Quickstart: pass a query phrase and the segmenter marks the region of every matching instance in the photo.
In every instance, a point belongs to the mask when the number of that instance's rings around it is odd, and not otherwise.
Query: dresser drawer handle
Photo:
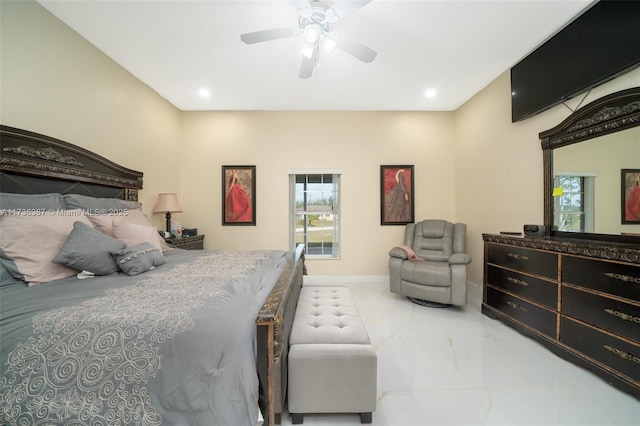
[[[521,310],[525,312],[527,312],[527,309],[524,307],[515,303],[510,301],[506,301],[506,304],[512,307],[512,308]]]
[[[506,255],[515,259],[522,260],[527,260],[529,259],[528,256],[517,254],[511,253],[509,253]]]
[[[607,308],[603,310],[607,313],[623,320],[627,320],[635,323],[640,324],[640,317],[638,317],[622,312]]]
[[[640,357],[635,356],[632,354],[611,346],[607,345],[603,345],[604,348],[609,351],[623,359],[631,361],[635,363],[640,364]]]
[[[636,277],[614,273],[604,273],[607,277],[625,282],[631,282],[633,283],[640,284],[640,277]]]
[[[523,286],[527,286],[530,285],[526,282],[522,280],[516,279],[511,277],[507,277],[507,280],[516,284],[518,284]]]

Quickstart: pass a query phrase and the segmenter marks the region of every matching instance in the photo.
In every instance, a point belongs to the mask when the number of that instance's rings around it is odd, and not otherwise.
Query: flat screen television
[[[640,1],[600,1],[591,7],[556,34],[511,68],[512,123],[532,116],[640,65]]]

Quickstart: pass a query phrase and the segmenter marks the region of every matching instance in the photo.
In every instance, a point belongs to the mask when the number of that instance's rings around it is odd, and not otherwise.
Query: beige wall
[[[289,219],[288,168],[342,169],[342,257],[338,260],[308,260],[309,273],[320,275],[383,275],[387,273],[387,254],[390,248],[402,242],[403,226],[380,226],[380,164],[413,164],[415,168],[416,194],[416,218],[431,217],[454,218],[454,169],[453,113],[395,112],[190,112],[183,115],[183,137],[181,157],[181,182],[180,195],[184,210],[184,226],[195,226],[206,235],[206,247],[216,249],[287,248],[289,243]],[[221,226],[221,165],[256,165],[257,189],[257,226]]]
[[[149,213],[158,193],[177,191],[185,213],[174,215],[184,226],[196,227],[206,235],[207,249],[288,248],[288,191],[287,168],[342,168],[342,233],[343,253],[341,260],[308,261],[311,275],[387,275],[387,251],[402,240],[403,227],[380,225],[379,200],[379,165],[384,164],[415,164],[416,218],[438,217],[468,223],[468,248],[473,259],[469,278],[476,283],[482,283],[482,232],[521,231],[523,223],[542,223],[542,155],[537,133],[555,126],[571,112],[562,105],[519,123],[510,122],[509,72],[504,73],[455,112],[181,112],[76,34],[34,2],[0,2],[1,28],[0,123],[39,132],[77,144],[145,174],[145,187],[140,197]],[[257,227],[221,226],[221,165],[257,165]],[[593,90],[584,103],[619,89],[640,85],[639,69]],[[163,226],[162,214],[152,216],[159,227]],[[580,98],[567,103],[574,108]]]
[[[179,171],[176,165],[179,150],[180,112],[157,94],[36,3],[28,1],[0,1],[0,55],[0,123],[40,133],[82,146],[126,167],[144,172],[144,189],[139,195],[146,211],[150,213],[158,193],[177,191],[179,186]],[[161,225],[163,219],[154,215],[154,221]]]

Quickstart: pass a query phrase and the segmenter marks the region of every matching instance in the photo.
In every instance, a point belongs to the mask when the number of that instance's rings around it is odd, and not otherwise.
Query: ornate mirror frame
[[[543,152],[544,200],[544,223],[547,235],[605,240],[623,242],[628,241],[621,235],[559,232],[553,230],[554,220],[552,189],[553,191],[553,149],[581,142],[611,133],[617,132],[632,128],[640,125],[640,87],[634,87],[625,90],[610,94],[590,103],[574,112],[557,126],[539,134]]]

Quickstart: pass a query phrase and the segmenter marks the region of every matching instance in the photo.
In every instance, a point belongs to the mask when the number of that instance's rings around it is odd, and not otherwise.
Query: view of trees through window
[[[554,204],[554,215],[556,216],[554,222],[558,227],[558,231],[577,232],[581,232],[585,231],[585,207],[584,177],[580,176],[569,176],[561,175],[555,177],[555,182],[554,187],[562,187],[562,195],[556,196]]]
[[[295,217],[294,246],[301,243],[305,244],[306,254],[334,257],[339,257],[339,204],[338,199],[339,175],[333,174],[297,174],[292,176],[295,182]]]

